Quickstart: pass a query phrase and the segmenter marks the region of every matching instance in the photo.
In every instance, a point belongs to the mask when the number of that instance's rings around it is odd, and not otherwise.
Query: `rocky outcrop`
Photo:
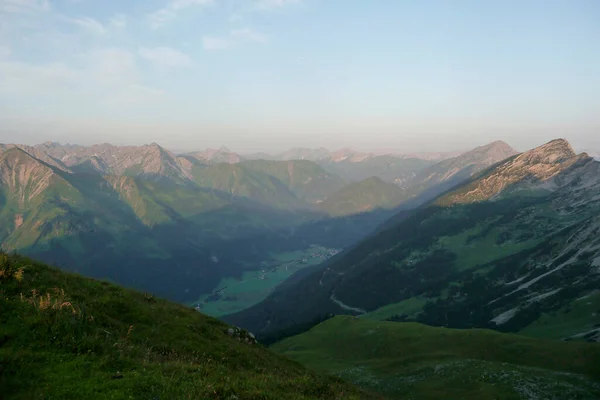
[[[585,153],[577,155],[567,141],[563,139],[558,139],[510,159],[491,170],[486,172],[481,176],[475,178],[473,182],[439,199],[438,203],[443,205],[487,200],[519,190],[526,190],[534,193],[538,191],[544,192],[553,191],[567,184],[577,177],[580,178],[587,168],[594,168],[595,161]]]
[[[9,195],[14,198],[21,208],[43,193],[52,183],[53,178],[59,178],[50,166],[33,157],[18,147],[13,147],[3,153],[0,157],[0,185],[6,187]]]
[[[101,144],[90,146],[64,145],[48,142],[31,148],[31,150],[56,160],[74,172],[93,172],[105,175],[141,175],[153,178],[157,177],[174,178],[180,180],[191,180],[190,167],[179,158],[167,150],[155,143],[143,146],[114,146],[110,144]]]
[[[225,332],[228,336],[237,340],[237,341],[251,345],[257,344],[258,343],[256,339],[254,334],[238,327],[229,327]]]

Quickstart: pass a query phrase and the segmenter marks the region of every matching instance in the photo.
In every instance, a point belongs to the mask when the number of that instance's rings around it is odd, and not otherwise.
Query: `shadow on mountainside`
[[[497,306],[483,307],[489,302],[510,292],[513,288],[493,283],[502,278],[508,282],[523,276],[543,276],[545,283],[539,285],[541,293],[559,284],[561,279],[571,282],[589,273],[591,259],[581,259],[571,267],[545,278],[546,269],[537,270],[529,261],[533,259],[545,259],[560,252],[572,228],[561,229],[559,211],[552,217],[542,214],[532,217],[538,224],[521,221],[523,210],[534,210],[551,205],[557,194],[552,193],[531,195],[520,192],[505,199],[454,205],[427,205],[395,216],[386,223],[386,229],[380,229],[317,271],[305,274],[293,284],[286,285],[286,291],[277,291],[262,302],[246,310],[223,317],[225,321],[244,327],[256,333],[263,341],[272,342],[304,331],[335,314],[359,314],[352,309],[369,311],[418,296],[434,300],[416,320],[428,324],[455,327],[484,327],[516,332],[536,319],[545,307],[535,307],[526,310],[510,323],[500,327],[489,322],[502,310],[508,310],[521,302],[521,297],[505,297]],[[487,227],[480,237],[484,239],[491,229],[502,228],[508,236],[496,239],[530,243],[526,249],[465,269],[457,263],[457,253],[435,245],[440,237],[452,237],[479,226]],[[566,290],[550,308],[554,309],[598,283],[593,280],[574,289]],[[569,176],[579,165],[574,165],[557,176],[559,180]],[[522,179],[533,186],[541,182],[529,174]],[[424,254],[426,258],[420,258],[410,261],[413,254]],[[570,223],[586,219],[577,214]],[[539,238],[539,242],[526,242],[533,237]],[[504,190],[508,194],[518,182]],[[513,225],[519,229],[510,236]],[[560,259],[548,265],[556,267]],[[465,298],[448,298],[449,294]],[[487,279],[488,272],[481,274],[476,271],[491,271]],[[572,257],[574,253],[567,253],[563,257]],[[476,176],[484,176],[488,170]]]

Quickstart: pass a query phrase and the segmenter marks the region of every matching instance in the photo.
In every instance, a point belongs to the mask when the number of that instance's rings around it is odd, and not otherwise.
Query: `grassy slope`
[[[580,297],[560,309],[542,314],[540,318],[520,331],[521,334],[528,336],[555,339],[564,339],[569,338],[582,340],[587,339],[589,335],[596,336],[600,330],[600,291],[594,291],[589,294]]]
[[[393,208],[406,198],[404,190],[392,183],[387,183],[377,177],[371,177],[361,181],[349,184],[327,198],[319,204],[319,209],[323,210],[330,215],[341,216],[355,214],[368,211],[379,208]]]
[[[194,180],[200,187],[213,189],[232,196],[246,198],[276,207],[281,208],[306,208],[307,206],[304,202],[300,200],[289,190],[287,186],[275,178],[270,174],[259,171],[255,171],[241,164],[215,164],[217,165],[203,166],[197,165],[192,169],[192,173]]]
[[[306,160],[280,161],[253,160],[243,162],[240,165],[247,169],[274,177],[288,187],[298,198],[311,202],[321,200],[340,189],[345,185],[345,181],[337,175],[329,173],[316,163]]]
[[[263,300],[279,285],[284,282],[296,272],[311,266],[318,265],[329,257],[328,251],[333,250],[317,246],[292,252],[274,254],[271,260],[260,262],[260,269],[244,272],[240,279],[236,278],[224,278],[212,293],[202,295],[199,300],[190,305],[200,304],[200,311],[208,315],[217,317],[241,311],[258,303]]]
[[[372,398],[356,389],[334,378],[321,377],[292,362],[271,353],[260,345],[243,343],[226,334],[227,325],[185,307],[113,285],[68,274],[25,258],[0,254],[0,397],[8,399],[94,399],[170,398],[217,399],[255,399]]]
[[[306,333],[287,339],[272,346],[274,350],[317,370],[333,373],[369,388],[401,398],[436,399],[440,398],[467,399],[573,398],[593,399],[600,395],[600,344],[570,343],[530,338],[484,330],[457,330],[430,327],[414,323],[379,322],[361,318],[339,316],[318,325]]]

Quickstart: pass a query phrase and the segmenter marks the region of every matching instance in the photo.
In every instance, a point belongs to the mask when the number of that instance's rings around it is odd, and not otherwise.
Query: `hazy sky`
[[[355,147],[362,149],[389,149],[412,151],[465,149],[501,138],[523,151],[556,137],[566,137],[578,148],[600,148],[600,0],[485,1],[309,0],[0,0],[0,142],[34,143],[49,140],[86,144],[108,141],[117,144],[158,142],[170,148],[200,148],[226,145],[236,151],[280,149],[293,146]]]

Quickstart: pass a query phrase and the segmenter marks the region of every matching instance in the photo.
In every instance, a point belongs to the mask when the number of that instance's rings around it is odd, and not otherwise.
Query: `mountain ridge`
[[[589,293],[598,278],[594,259],[600,259],[600,243],[594,233],[598,228],[597,213],[600,209],[600,164],[573,153],[571,148],[560,141],[555,141],[497,164],[433,202],[405,215],[356,245],[333,263],[269,298],[248,310],[225,317],[226,321],[249,327],[266,338],[275,335],[280,338],[303,330],[326,317],[329,313],[376,314],[388,306],[385,317],[460,328],[481,327],[514,332],[533,324],[547,312],[557,309]],[[532,162],[529,169],[549,178],[559,186],[554,191],[537,192],[519,191],[489,202],[471,198],[463,202],[446,202],[440,201],[494,173],[515,165],[521,167],[521,160]],[[530,283],[521,290],[514,292],[502,282],[517,281],[525,276]],[[572,325],[571,336],[593,327],[593,318]],[[557,279],[579,282],[568,289],[557,290]],[[581,251],[576,252],[568,237],[573,239]],[[551,162],[553,167],[548,170],[545,162]],[[502,314],[503,324],[496,324]],[[479,269],[489,272],[478,274]]]
[[[468,202],[486,200],[490,199],[504,191],[507,187],[512,186],[511,190],[518,190],[519,185],[527,185],[529,190],[539,188],[550,191],[557,188],[557,184],[551,181],[555,176],[564,172],[571,168],[577,168],[578,164],[592,162],[594,161],[585,153],[577,155],[568,142],[563,139],[556,139],[534,149],[515,156],[511,160],[504,162],[497,166],[488,174],[484,173],[482,177],[476,177],[472,183],[466,186],[464,190],[470,190],[462,198],[457,194],[450,193],[437,200],[438,205],[456,202]]]

